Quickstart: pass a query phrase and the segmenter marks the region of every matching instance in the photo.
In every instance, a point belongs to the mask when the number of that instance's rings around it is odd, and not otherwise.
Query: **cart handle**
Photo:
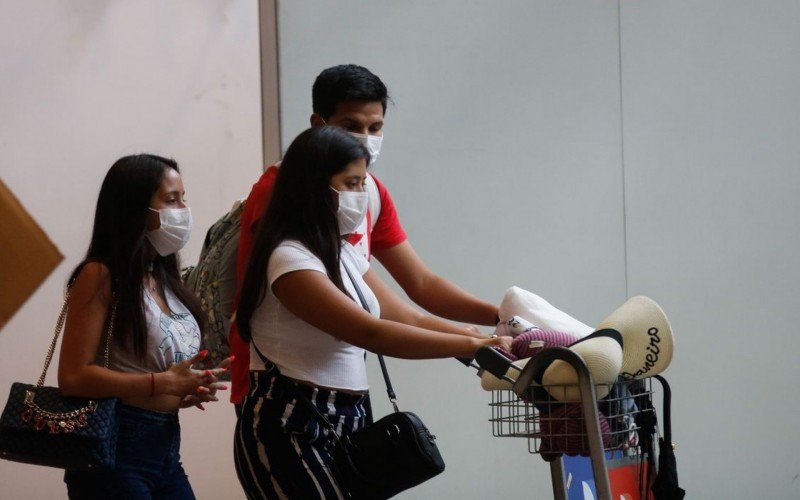
[[[481,369],[489,372],[496,377],[501,379],[505,379],[513,383],[514,379],[508,379],[506,375],[510,368],[513,368],[519,372],[522,370],[511,363],[511,361],[493,348],[488,346],[485,346],[478,349],[475,356],[475,360]]]

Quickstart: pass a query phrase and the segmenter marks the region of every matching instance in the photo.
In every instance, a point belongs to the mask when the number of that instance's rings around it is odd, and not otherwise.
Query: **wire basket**
[[[523,437],[528,439],[528,452],[539,454],[548,461],[556,458],[562,454],[573,455],[589,455],[589,449],[586,425],[580,401],[571,396],[568,402],[555,400],[552,395],[574,394],[576,386],[546,386],[532,384],[521,399],[511,390],[492,391],[491,414],[492,432],[495,437]],[[599,425],[605,451],[622,450],[625,455],[637,453],[641,435],[652,435],[656,428],[655,413],[651,403],[652,387],[650,378],[640,380],[620,381],[611,385],[595,385],[596,393],[606,395],[597,401]]]

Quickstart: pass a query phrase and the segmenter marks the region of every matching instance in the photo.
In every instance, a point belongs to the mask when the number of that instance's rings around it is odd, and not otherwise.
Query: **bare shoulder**
[[[72,288],[72,295],[82,296],[91,299],[99,300],[103,302],[107,302],[111,295],[111,272],[105,264],[98,262],[88,262],[83,267],[76,278]]]

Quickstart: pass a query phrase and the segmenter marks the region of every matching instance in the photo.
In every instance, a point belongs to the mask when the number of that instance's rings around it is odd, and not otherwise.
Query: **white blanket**
[[[556,308],[540,296],[515,286],[507,289],[499,308],[500,325],[516,316],[518,316],[532,323],[539,328],[569,333],[582,337],[586,336],[592,333],[594,329]]]

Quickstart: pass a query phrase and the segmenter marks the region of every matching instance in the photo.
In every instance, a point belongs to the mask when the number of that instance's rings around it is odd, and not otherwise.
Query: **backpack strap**
[[[371,220],[371,225],[370,230],[374,229],[378,219],[381,209],[381,203],[379,189],[375,180],[371,174],[367,173],[365,184],[366,184],[366,189],[369,195],[369,208]]]

